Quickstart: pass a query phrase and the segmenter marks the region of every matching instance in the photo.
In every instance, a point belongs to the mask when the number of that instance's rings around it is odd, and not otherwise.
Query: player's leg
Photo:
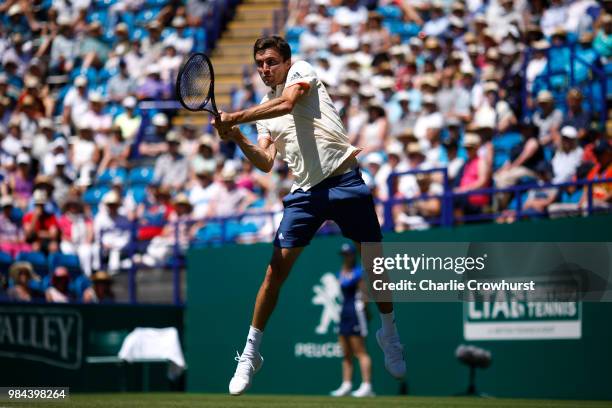
[[[305,247],[289,248],[284,248],[274,247],[273,255],[267,269],[266,274],[257,294],[251,326],[261,331],[263,331],[267,322],[275,307],[277,302],[281,287],[298,257]]]
[[[283,201],[285,207],[283,215],[274,243],[274,250],[263,281],[257,295],[252,321],[243,353],[237,357],[238,365],[229,386],[230,394],[239,395],[245,392],[250,386],[253,375],[258,371],[263,362],[259,349],[263,334],[263,330],[276,305],[281,288],[298,256],[310,241],[322,223],[322,218],[317,215],[316,204],[313,200],[313,194],[299,190],[288,195]]]
[[[229,385],[230,394],[239,395],[245,392],[250,386],[253,375],[262,367],[263,359],[259,351],[264,329],[266,324],[276,305],[281,287],[288,275],[294,263],[304,247],[290,248],[274,247],[273,255],[267,268],[266,274],[257,295],[252,321],[243,353],[237,357],[238,365]]]
[[[359,388],[352,393],[353,396],[358,397],[374,396],[371,384],[371,359],[365,347],[365,338],[359,335],[354,335],[349,337],[350,346],[359,363],[362,378],[362,382]]]
[[[346,396],[350,394],[352,390],[353,362],[353,352],[351,348],[351,345],[348,339],[348,336],[343,335],[339,335],[339,343],[341,347],[343,352],[342,367],[342,383],[339,388],[331,392],[331,396]]]
[[[340,228],[344,236],[354,241],[361,254],[365,278],[369,289],[374,279],[386,279],[384,274],[374,275],[373,270],[374,258],[382,256],[382,233],[375,210],[373,198],[369,189],[362,180],[360,172],[356,170],[340,177],[337,184],[329,188],[330,205],[329,216]],[[403,355],[403,351],[396,325],[391,293],[389,291],[373,293],[381,317],[382,327],[376,334],[377,340],[385,355],[385,366],[392,376],[398,379],[404,378],[406,367]],[[361,243],[372,243],[363,252]]]

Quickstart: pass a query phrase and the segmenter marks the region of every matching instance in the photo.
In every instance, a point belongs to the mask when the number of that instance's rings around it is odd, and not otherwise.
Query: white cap
[[[307,25],[312,24],[316,24],[320,22],[321,21],[321,17],[318,14],[312,13],[310,14],[309,14],[305,17],[304,22]]]
[[[17,155],[17,161],[16,159],[17,164],[30,164],[31,160],[28,154],[22,152]]]
[[[135,107],[137,102],[135,97],[131,96],[128,96],[123,99],[122,104],[125,108],[133,108]]]
[[[152,120],[152,124],[155,126],[167,126],[168,124],[168,120],[166,115],[162,113],[158,113],[153,116]]]
[[[58,147],[63,147],[61,148],[67,149],[67,143],[65,139],[61,137],[58,137],[51,142],[51,149],[53,150]]]
[[[187,23],[186,19],[184,17],[180,16],[176,16],[172,21],[172,26],[175,27],[185,27]]]
[[[0,198],[0,207],[12,206],[13,205],[13,201],[12,197],[8,195],[5,195]]]
[[[401,143],[397,142],[396,143],[392,143],[387,147],[386,151],[387,155],[394,155],[400,157],[402,156],[403,152],[403,146]]]
[[[376,152],[373,152],[366,156],[366,157],[364,161],[366,165],[373,164],[381,165],[385,162],[381,154]]]
[[[67,14],[63,13],[59,15],[57,19],[57,22],[59,26],[67,26],[72,24],[72,20],[70,16]]]
[[[88,81],[86,77],[84,76],[79,76],[75,78],[74,82],[75,86],[77,86],[78,87],[87,85]]]
[[[560,132],[562,136],[571,139],[576,139],[578,135],[577,129],[571,126],[564,126],[561,130]]]
[[[422,98],[422,103],[425,104],[435,104],[437,103],[435,95],[427,93],[428,94],[424,94]]]
[[[410,99],[409,93],[406,91],[401,91],[396,93],[396,99],[398,102],[403,101],[409,101]]]
[[[59,154],[54,157],[54,161],[56,166],[65,165],[67,164],[67,158],[65,154]]]
[[[39,127],[42,129],[53,129],[53,123],[51,119],[47,118],[41,118],[39,121]]]
[[[20,4],[16,3],[9,8],[8,13],[7,11],[8,16],[11,16],[22,13],[22,12]]]
[[[96,103],[100,103],[104,101],[103,95],[98,92],[91,92],[88,98],[90,102]]]
[[[119,195],[116,191],[112,190],[111,190],[104,196],[103,200],[104,204],[118,204],[120,203],[120,199]]]

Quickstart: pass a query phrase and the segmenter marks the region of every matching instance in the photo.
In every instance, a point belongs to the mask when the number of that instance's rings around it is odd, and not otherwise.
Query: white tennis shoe
[[[383,335],[382,328],[376,332],[376,339],[384,354],[384,361],[386,370],[395,378],[399,380],[404,378],[406,371],[406,364],[403,353],[403,346],[400,342],[399,335],[387,336]]]
[[[253,357],[242,355],[242,357],[237,351],[235,359],[238,362],[236,370],[229,384],[229,393],[232,395],[240,395],[247,391],[251,385],[253,375],[259,371],[263,364],[263,357],[258,353]]]
[[[351,396],[360,398],[363,397],[374,397],[375,393],[373,392],[371,384],[367,383],[361,383],[360,387],[356,390],[351,393]]]
[[[334,397],[338,397],[347,396],[351,394],[352,387],[352,383],[350,382],[343,382],[338,389],[334,390],[329,394]]]

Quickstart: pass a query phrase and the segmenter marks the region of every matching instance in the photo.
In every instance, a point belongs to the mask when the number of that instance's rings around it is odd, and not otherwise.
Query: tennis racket
[[[206,111],[214,115],[217,120],[219,120],[219,113],[215,102],[214,93],[214,73],[212,64],[209,58],[203,53],[195,53],[189,57],[180,70],[177,77],[176,86],[176,95],[178,100],[185,109],[192,111]]]

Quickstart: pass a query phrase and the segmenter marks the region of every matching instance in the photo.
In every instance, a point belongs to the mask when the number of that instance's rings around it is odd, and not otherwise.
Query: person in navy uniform
[[[343,259],[341,269],[338,274],[338,278],[343,298],[339,326],[339,342],[343,350],[342,371],[343,382],[340,387],[332,392],[331,396],[342,396],[351,395],[355,397],[363,397],[374,396],[371,384],[371,360],[365,345],[365,339],[368,333],[366,310],[366,294],[365,283],[363,279],[363,269],[357,263],[356,249],[354,245],[346,243],[341,246],[340,253]],[[352,392],[353,356],[359,361],[362,377],[362,383],[358,389]]]

